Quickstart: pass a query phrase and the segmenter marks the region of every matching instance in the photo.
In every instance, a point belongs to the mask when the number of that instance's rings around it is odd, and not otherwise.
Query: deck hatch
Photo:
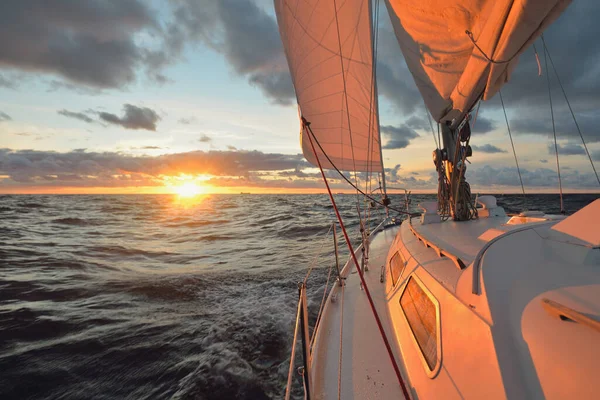
[[[410,277],[402,294],[400,300],[400,304],[416,342],[431,372],[435,370],[438,362],[438,329],[439,325],[437,308],[436,305],[414,277]]]

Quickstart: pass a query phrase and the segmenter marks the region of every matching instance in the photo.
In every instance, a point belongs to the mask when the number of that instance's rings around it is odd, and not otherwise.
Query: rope
[[[436,145],[436,149],[439,149],[440,147],[436,138],[435,132],[433,126],[430,115],[428,111],[425,103],[422,104],[424,104],[427,117],[432,133],[433,138]]]
[[[474,38],[472,33],[468,30],[465,31],[465,32],[472,42],[473,44],[479,51],[484,57],[487,61],[493,64],[506,64],[511,62],[519,53],[519,51],[516,53],[509,59],[505,61],[497,61],[490,58],[477,44]]]
[[[557,170],[558,179],[559,183],[560,203],[560,211],[563,215],[565,213],[564,206],[563,198],[562,183],[560,169],[558,148],[556,131],[551,92],[550,79],[549,73],[546,73],[547,83],[552,123],[554,141],[555,151]],[[547,52],[545,48],[544,49],[545,67],[546,71],[550,71],[548,69]]]
[[[351,150],[354,169],[354,177],[356,185],[355,187],[358,187],[358,181],[357,176],[353,142],[349,110],[348,96],[347,91],[346,74],[344,66],[342,49],[340,32],[339,27],[338,14],[338,10],[336,0],[334,0],[334,11],[337,30],[337,34],[339,49],[341,69],[343,81],[344,97],[345,101],[347,118],[350,143]],[[357,188],[356,199],[357,203],[359,203],[358,190]],[[341,116],[343,121],[343,110]],[[361,218],[360,213],[359,213],[358,217]],[[343,122],[341,125],[343,126]]]
[[[299,299],[295,325],[294,332],[292,347],[291,352],[290,365],[289,367],[287,383],[285,395],[285,400],[290,400],[293,371],[295,356],[297,339],[302,303],[301,299]]]
[[[525,191],[523,183],[522,177],[519,166],[516,152],[513,140],[507,115],[502,96],[501,91],[499,91],[499,95],[501,102],[506,122],[509,136],[515,161],[518,174],[522,191],[524,202],[526,209],[526,200]]]
[[[354,188],[361,194],[367,198],[382,206],[387,208],[400,214],[404,214],[412,216],[417,216],[421,214],[409,213],[402,210],[397,209],[385,204],[366,193],[359,188],[353,183],[344,175],[330,158],[327,154],[314,134],[311,129],[310,124],[303,116],[301,121],[310,134],[308,139],[312,142],[313,138],[319,148],[328,161],[332,166],[340,175],[344,180]]]
[[[546,51],[552,67],[555,73],[556,77],[566,101],[567,104],[581,139],[587,155],[593,170],[599,185],[600,185],[600,179],[597,172],[586,144],[580,128],[570,103],[555,66],[548,48],[547,49],[543,34],[541,37],[545,51]]]
[[[537,64],[538,68],[538,76],[542,77],[542,70],[540,61],[536,46],[535,47],[535,43],[533,43],[533,47]],[[547,65],[547,60],[545,63],[546,70],[548,70]],[[545,57],[546,59],[546,51],[544,51]]]
[[[473,123],[471,125],[471,130],[475,130],[474,129],[477,119],[480,108],[481,103],[481,99],[480,101],[479,99],[476,111],[473,119]]]
[[[319,167],[321,174],[329,195],[332,204],[352,258],[356,268],[369,303],[371,309],[387,351],[395,372],[403,393],[406,399],[410,399],[408,391],[395,358],[373,301],[360,266],[344,224],[323,169],[312,139],[312,131],[310,136],[308,135],[311,146]]]

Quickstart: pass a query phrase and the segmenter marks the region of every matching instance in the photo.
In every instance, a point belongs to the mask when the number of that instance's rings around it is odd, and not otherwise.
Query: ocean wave
[[[178,204],[169,196],[0,196],[0,206],[14,211],[2,211],[0,242],[0,369],[3,373],[0,398],[130,398],[271,399],[282,398],[286,381],[297,299],[297,282],[304,278],[307,267],[323,244],[317,263],[308,280],[309,321],[314,324],[328,271],[334,260],[331,236],[325,235],[335,217],[326,195],[294,196],[213,196],[188,209]],[[353,242],[358,243],[358,221],[355,196],[335,197]],[[596,199],[597,195],[566,195],[565,204],[574,210]],[[555,206],[557,196],[531,196],[530,200],[544,210]],[[522,206],[520,197],[508,196],[498,198],[501,205],[509,203],[511,209]],[[294,398],[303,399],[300,378],[295,374]],[[347,254],[341,233],[338,229],[339,250]],[[414,196],[414,203],[436,198],[432,196]],[[391,196],[395,205],[402,196]]]
[[[166,251],[155,251],[143,250],[135,248],[131,248],[118,245],[109,245],[105,246],[91,246],[87,247],[85,251],[81,252],[82,254],[86,254],[90,252],[95,253],[100,253],[105,255],[122,256],[141,256],[149,258],[158,257],[162,257],[166,256],[177,255],[177,253],[170,252]]]
[[[64,225],[79,226],[101,225],[102,224],[98,221],[94,221],[80,218],[71,217],[68,217],[64,218],[60,218],[52,220],[52,223]]]

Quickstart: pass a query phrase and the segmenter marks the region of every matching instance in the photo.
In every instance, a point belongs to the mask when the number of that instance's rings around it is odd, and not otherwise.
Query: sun
[[[198,195],[203,194],[204,192],[203,188],[193,182],[187,182],[175,187],[174,186],[174,191],[179,197],[188,198],[194,197]]]

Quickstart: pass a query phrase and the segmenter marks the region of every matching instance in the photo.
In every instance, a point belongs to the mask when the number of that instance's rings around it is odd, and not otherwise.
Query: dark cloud
[[[38,73],[49,73],[75,83],[98,88],[118,88],[135,80],[137,68],[146,64],[147,50],[134,39],[137,34],[143,32],[160,32],[160,27],[146,3],[138,0],[104,1],[90,0],[70,1],[48,0],[3,0],[0,16],[0,66]]]
[[[399,185],[408,189],[412,188],[431,189],[437,187],[437,174],[433,170],[429,175],[429,176],[422,179],[415,178],[415,175],[419,175],[418,171],[410,173],[411,176],[405,176],[400,173],[402,169],[400,163],[391,168],[386,168],[385,170],[387,183],[395,186]]]
[[[387,140],[386,144],[383,147],[383,149],[399,149],[407,147],[412,139],[419,137],[419,135],[413,129],[406,125],[402,125],[397,127],[393,126],[385,125],[380,128],[381,132]]]
[[[489,153],[491,154],[496,153],[506,153],[507,151],[496,146],[489,144],[484,144],[480,146],[472,145],[473,152],[478,151],[476,152]]]
[[[7,114],[1,111],[0,112],[0,122],[7,121],[9,121],[13,119]]]
[[[202,134],[198,140],[199,142],[206,143],[211,143],[213,139],[207,135],[206,134]]]
[[[16,84],[14,79],[7,78],[7,77],[2,74],[0,74],[0,87],[2,87],[10,89],[14,89],[16,88]]]
[[[84,150],[75,150],[64,153],[48,151],[0,149],[0,175],[8,175],[15,182],[33,183],[42,181],[49,176],[53,179],[64,179],[64,177],[74,177],[96,186],[111,185],[117,176],[132,175],[156,178],[163,175],[196,174],[206,174],[218,176],[249,176],[252,172],[291,170],[309,167],[302,155],[270,154],[257,151],[200,151],[152,156],[136,156],[113,152],[88,152]]]
[[[526,109],[519,113],[518,117],[510,119],[511,129],[516,133],[541,135],[549,138],[553,138],[553,130],[549,106],[548,108],[530,109]],[[600,142],[600,111],[596,110],[592,110],[577,114],[577,121],[586,142]],[[556,109],[554,113],[555,121],[555,126],[558,139],[573,139],[581,142],[581,137],[572,118],[570,111],[564,107],[561,109]]]
[[[482,134],[487,133],[493,131],[496,127],[496,122],[493,120],[486,118],[482,116],[478,116],[476,120],[475,119],[475,123],[472,127],[472,132],[476,134]]]
[[[198,41],[223,54],[237,75],[246,77],[250,83],[256,86],[276,104],[291,104],[295,98],[275,18],[250,0],[184,0],[177,3],[175,14],[177,22],[169,28],[170,41],[175,48],[187,40]]]
[[[412,129],[431,130],[431,126],[428,121],[424,118],[414,115],[405,120],[405,124]]]
[[[515,167],[504,167],[496,168],[486,165],[481,167],[468,170],[467,175],[467,181],[473,186],[479,185],[486,186],[509,186],[515,188],[519,187],[519,179],[517,171]],[[531,170],[521,168],[521,174],[526,191],[530,188],[554,187],[558,188],[558,179],[556,171],[548,168],[542,168]],[[563,187],[578,188],[597,188],[598,184],[594,174],[591,172],[580,172],[576,170],[571,170],[561,175]]]
[[[75,119],[88,123],[94,123],[95,121],[87,115],[83,113],[79,112],[74,112],[64,109],[57,111],[57,113],[66,117]]]
[[[156,131],[156,125],[161,119],[157,112],[147,107],[139,107],[129,104],[124,104],[124,115],[120,117],[114,114],[105,112],[97,112],[100,119],[108,123],[119,125],[127,129],[137,130],[140,129],[152,131]]]
[[[558,150],[559,156],[568,155],[586,155],[584,147],[580,145],[568,143],[564,145],[558,145]],[[554,156],[555,152],[555,148],[554,143],[548,143],[548,153]]]

